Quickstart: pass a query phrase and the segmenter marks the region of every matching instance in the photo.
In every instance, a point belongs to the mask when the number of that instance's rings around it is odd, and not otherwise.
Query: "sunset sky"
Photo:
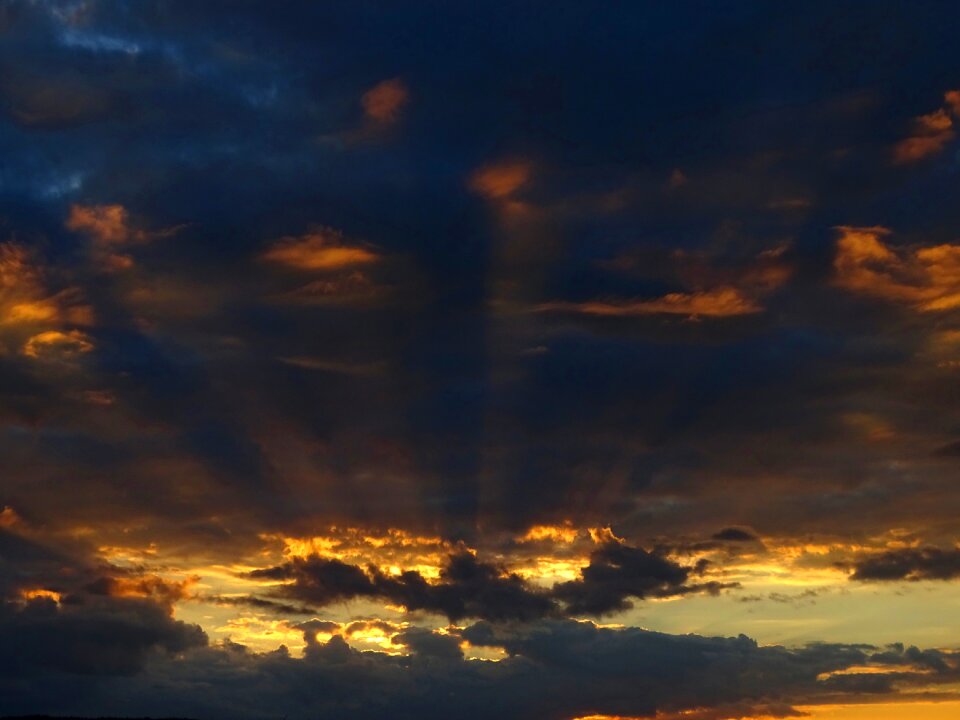
[[[945,720],[960,717],[960,18],[953,2],[664,2],[276,0],[0,0],[0,713],[250,720],[774,720]]]

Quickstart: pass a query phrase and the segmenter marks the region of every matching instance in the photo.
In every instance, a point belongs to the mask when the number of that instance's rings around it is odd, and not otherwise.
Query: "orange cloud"
[[[516,538],[516,542],[522,543],[548,540],[557,543],[564,543],[568,544],[574,542],[580,534],[580,531],[569,522],[559,525],[535,525],[529,528],[526,533]]]
[[[322,227],[302,236],[282,238],[274,243],[261,257],[265,260],[304,270],[334,270],[358,265],[374,263],[381,260],[381,255],[369,248],[361,245],[348,243],[341,232],[330,228]]]
[[[197,576],[192,576],[182,580],[172,580],[163,578],[157,575],[148,574],[137,577],[112,577],[106,576],[95,582],[90,589],[104,595],[115,597],[140,598],[149,598],[159,602],[169,607],[178,601],[193,598],[191,590],[201,579]]]
[[[409,101],[410,93],[403,81],[397,78],[382,81],[363,94],[361,101],[364,112],[367,118],[374,122],[381,124],[390,124],[398,120],[403,109]]]
[[[952,90],[945,93],[945,101],[954,116],[960,118],[960,90]]]
[[[40,599],[47,599],[59,604],[62,598],[62,593],[41,588],[26,588],[19,591],[19,595],[22,600],[29,601]]]
[[[579,303],[554,302],[539,306],[540,311],[570,311],[588,315],[621,317],[657,314],[675,314],[695,317],[699,316],[718,317],[743,315],[761,312],[763,307],[734,287],[720,287],[708,291],[688,293],[670,293],[658,298],[647,300],[598,300]]]
[[[954,720],[960,712],[960,701],[944,698],[932,701],[914,700],[903,702],[865,702],[861,704],[797,706],[797,710],[804,713],[810,720],[901,720],[906,717],[915,720]]]
[[[520,160],[495,163],[485,166],[476,171],[470,178],[468,183],[471,190],[489,199],[494,200],[507,198],[527,183],[532,175],[532,167],[530,163]]]
[[[117,204],[95,205],[83,205],[73,204],[64,226],[69,230],[87,235],[92,240],[94,257],[104,271],[113,272],[130,269],[134,264],[134,260],[129,255],[116,252],[116,247],[145,243],[155,238],[169,236],[181,228],[175,227],[150,232],[131,226],[128,210],[121,205]]]
[[[792,276],[792,267],[782,259],[788,246],[781,246],[761,253],[744,266],[721,268],[715,267],[706,256],[678,251],[670,256],[681,283],[692,289],[682,292],[674,292],[648,299],[597,299],[584,302],[552,302],[538,306],[539,311],[564,311],[596,316],[624,317],[663,314],[696,317],[728,317],[755,314],[765,310],[759,299],[783,285]],[[631,270],[636,263],[631,258],[620,258],[605,264],[612,269]]]
[[[44,290],[39,271],[30,261],[26,249],[14,243],[2,243],[0,247],[0,317],[3,323],[21,322],[37,319],[48,319],[56,315],[55,309],[44,303]]]
[[[142,241],[147,239],[147,234],[140,230],[131,229],[127,210],[121,205],[94,205],[88,206],[72,205],[65,226],[71,231],[84,233],[91,237],[95,243],[106,246],[123,244]]]
[[[92,325],[92,309],[83,302],[80,292],[74,287],[51,295],[45,286],[40,268],[34,263],[27,250],[18,243],[0,243],[0,326],[59,323],[64,322],[79,325]]]
[[[93,350],[94,346],[89,336],[77,330],[71,330],[66,332],[52,330],[39,333],[29,338],[24,345],[22,351],[25,356],[38,359],[62,359],[89,352]]]
[[[847,290],[910,305],[919,311],[926,312],[948,310],[960,306],[960,245],[945,244],[926,248],[891,248],[881,239],[890,234],[888,229],[880,227],[868,227],[864,228],[841,226],[834,263],[835,283]]]
[[[9,528],[23,521],[22,520],[13,508],[5,505],[1,511],[0,509],[0,528]]]
[[[912,163],[941,152],[955,137],[954,124],[954,117],[960,117],[960,91],[952,90],[944,94],[945,107],[930,113],[916,117],[912,134],[894,146],[894,163],[899,164]]]

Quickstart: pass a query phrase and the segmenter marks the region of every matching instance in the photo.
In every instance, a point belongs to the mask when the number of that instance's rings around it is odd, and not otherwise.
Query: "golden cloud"
[[[348,242],[340,231],[330,228],[322,227],[301,236],[280,238],[260,257],[264,260],[303,270],[334,270],[379,262],[383,257],[371,248],[358,244]]]
[[[734,287],[720,287],[708,291],[689,293],[669,293],[661,297],[648,300],[596,300],[579,303],[559,302],[541,304],[538,309],[542,311],[566,311],[598,316],[622,317],[658,314],[672,314],[690,316],[724,317],[751,314],[761,312],[763,307]]]
[[[403,109],[409,102],[410,94],[408,89],[401,79],[393,78],[380,82],[363,94],[361,102],[366,117],[372,121],[381,124],[390,124],[398,120]]]
[[[193,598],[192,588],[200,581],[199,576],[191,576],[181,580],[168,579],[154,574],[146,574],[141,576],[129,577],[124,576],[114,577],[104,577],[95,583],[94,587],[98,592],[114,597],[139,598],[148,598],[161,603],[169,608],[179,601]]]
[[[94,345],[90,337],[81,331],[75,330],[65,331],[52,330],[39,333],[30,337],[24,345],[22,351],[25,356],[37,359],[64,359],[90,352],[94,349]]]
[[[882,240],[892,232],[884,227],[860,227],[840,226],[834,263],[835,284],[847,290],[909,305],[922,312],[943,311],[960,306],[960,245],[945,244],[924,248],[893,248]]]
[[[516,538],[516,541],[520,543],[533,542],[548,540],[555,543],[564,543],[568,544],[574,542],[580,534],[580,531],[569,522],[564,522],[563,524],[557,525],[535,525],[531,527],[522,535]]]
[[[913,122],[913,130],[910,136],[896,144],[893,151],[895,164],[912,163],[941,152],[955,137],[954,124],[954,117],[960,117],[960,91],[952,90],[944,94],[945,107],[930,113],[916,117]]]
[[[398,574],[403,570],[414,570],[429,578],[438,577],[445,558],[457,547],[438,536],[417,535],[398,528],[379,529],[332,526],[325,534],[302,537],[276,536],[263,536],[267,540],[278,541],[282,544],[284,558],[307,558],[316,554],[350,563],[363,565],[374,563],[387,572]]]
[[[52,295],[47,289],[40,267],[34,262],[26,248],[16,243],[0,243],[0,326],[35,325],[66,323],[77,325],[90,325],[93,321],[92,309],[84,303],[78,288],[68,288]]]
[[[44,297],[45,291],[38,269],[31,263],[26,249],[14,243],[2,243],[0,247],[0,319],[4,324],[36,320],[53,319],[57,313],[56,308]]]

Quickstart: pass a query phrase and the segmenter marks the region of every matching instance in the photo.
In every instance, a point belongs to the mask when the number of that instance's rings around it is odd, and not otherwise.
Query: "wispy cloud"
[[[263,260],[306,271],[317,270],[335,270],[376,263],[381,260],[381,255],[373,247],[348,240],[342,232],[328,227],[320,227],[304,235],[285,237],[274,242],[261,256]]]

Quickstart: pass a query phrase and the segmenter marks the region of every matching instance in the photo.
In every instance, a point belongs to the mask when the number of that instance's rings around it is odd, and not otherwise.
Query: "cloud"
[[[276,591],[281,595],[321,607],[357,598],[376,598],[405,608],[409,612],[424,611],[445,615],[453,621],[473,617],[495,620],[529,620],[552,614],[555,610],[553,603],[546,595],[532,588],[517,575],[508,573],[495,566],[479,562],[472,553],[460,552],[449,556],[437,583],[429,583],[419,572],[407,570],[397,575],[386,574],[374,566],[365,569],[336,560],[317,557],[295,558],[279,566],[250,572],[252,578],[294,581]]]
[[[94,350],[93,340],[88,333],[76,328],[93,325],[93,312],[82,291],[76,286],[67,286],[57,291],[48,287],[48,271],[25,246],[12,242],[0,243],[0,352],[15,352],[32,360],[69,361]]]
[[[360,598],[375,599],[403,607],[409,612],[423,611],[443,615],[455,623],[465,618],[525,622],[564,615],[603,615],[630,608],[630,598],[666,597],[705,592],[715,593],[732,586],[714,582],[691,583],[689,578],[703,571],[703,566],[683,566],[658,553],[631,546],[607,532],[599,537],[600,546],[591,553],[589,565],[582,568],[578,579],[559,583],[548,589],[531,584],[517,574],[497,565],[480,561],[472,552],[456,551],[447,557],[436,581],[430,581],[417,571],[409,570],[389,575],[373,564],[366,568],[315,555],[293,558],[280,565],[251,571],[250,578],[287,582],[274,591],[277,596],[321,607]]]
[[[688,584],[689,579],[703,568],[683,566],[658,553],[628,545],[609,533],[601,542],[600,547],[591,553],[589,566],[582,568],[580,579],[560,583],[553,588],[553,595],[566,603],[567,612],[573,615],[603,615],[631,608],[630,598],[666,597],[697,592],[717,592],[727,586],[718,583]]]
[[[149,600],[91,596],[61,604],[42,598],[22,605],[4,604],[0,608],[0,666],[9,683],[20,677],[55,672],[85,675],[134,675],[142,670],[149,654],[156,650],[176,653],[207,644],[206,634],[197,626],[173,620],[164,607]]]
[[[760,540],[755,533],[748,529],[736,527],[727,527],[712,535],[712,539],[720,541],[731,542],[752,542]]]
[[[460,646],[461,641],[459,637],[452,635],[441,634],[422,628],[412,627],[395,634],[392,639],[393,644],[404,647],[418,658],[430,658],[443,662],[457,662],[463,660],[463,652]]]
[[[960,90],[952,90],[946,92],[944,97],[945,103],[955,117],[960,117]]]
[[[147,598],[167,608],[171,612],[176,603],[193,597],[191,588],[197,583],[199,577],[193,577],[178,581],[151,574],[141,574],[128,576],[121,574],[116,576],[104,575],[83,587],[84,591],[92,595],[120,598]]]
[[[916,162],[940,153],[955,137],[954,118],[960,118],[960,91],[952,90],[944,94],[945,108],[914,118],[912,134],[895,145],[893,153],[895,164],[907,164]]]
[[[329,271],[376,263],[381,260],[380,254],[370,247],[347,241],[341,232],[330,228],[320,228],[301,236],[283,238],[275,242],[261,255],[262,259],[300,270],[311,271]]]
[[[148,238],[148,234],[141,230],[131,228],[128,211],[121,205],[92,205],[88,206],[73,204],[65,224],[66,229],[76,232],[82,232],[88,235],[98,244],[103,246],[120,245],[135,242],[143,242]]]
[[[295,584],[282,590],[283,594],[321,606],[355,598],[375,595],[376,589],[367,573],[358,566],[347,564],[335,559],[329,559],[313,556],[306,558],[295,558],[281,565],[252,571],[249,577],[270,580],[293,580]]]
[[[900,164],[916,162],[932,155],[938,154],[954,139],[953,120],[947,112],[941,109],[929,114],[915,118],[913,135],[899,142],[894,149],[894,162]]]
[[[77,561],[69,555],[22,536],[10,529],[23,523],[11,508],[4,508],[4,523],[0,528],[0,601],[6,601],[21,595],[24,590],[37,589],[60,591],[69,587],[66,583],[78,565]]]
[[[851,580],[865,582],[943,580],[952,580],[960,577],[960,549],[954,548],[922,547],[897,549],[859,559],[848,565],[852,569]]]
[[[348,637],[358,633],[362,633],[369,630],[374,630],[391,636],[402,630],[401,626],[382,620],[358,620],[351,623],[344,628],[344,632]]]
[[[533,167],[531,163],[525,160],[502,160],[482,167],[472,173],[468,183],[470,189],[488,199],[493,200],[505,200],[521,189],[531,180],[533,173]]]
[[[42,332],[32,336],[25,343],[22,351],[25,356],[36,359],[67,359],[90,352],[94,349],[94,345],[89,335],[78,330],[72,330],[65,332],[53,330]]]
[[[193,580],[178,582],[103,566],[80,555],[54,549],[9,530],[0,529],[0,678],[0,692],[57,673],[97,676],[115,675],[130,676],[143,670],[148,656],[157,651],[176,653],[207,644],[207,637],[199,627],[172,619],[173,603],[184,597]]]
[[[117,251],[120,247],[143,244],[158,238],[168,237],[179,231],[183,226],[173,227],[156,231],[149,231],[133,226],[128,210],[124,206],[117,204],[89,205],[72,204],[64,227],[71,231],[85,234],[91,239],[93,257],[102,269],[108,272],[127,270],[134,266],[134,261],[131,256]]]
[[[313,609],[302,605],[293,605],[250,595],[238,596],[206,595],[197,597],[200,601],[223,606],[245,607],[279,614],[300,615],[309,615],[313,613]]]
[[[892,233],[884,227],[860,227],[842,226],[837,228],[839,234],[833,264],[835,285],[850,291],[908,305],[921,312],[931,312],[949,310],[960,306],[960,245],[944,244],[935,246],[899,248],[888,245],[883,239]]]
[[[284,649],[259,655],[234,642],[209,647],[193,636],[177,637],[177,630],[148,634],[147,628],[163,627],[163,620],[131,607],[98,628],[113,630],[90,650],[112,651],[91,661],[82,694],[66,691],[79,668],[71,662],[84,656],[65,656],[60,666],[46,666],[44,694],[20,681],[38,666],[20,666],[19,676],[3,676],[6,704],[14,713],[30,709],[54,709],[63,716],[84,708],[89,714],[139,715],[145,707],[154,715],[247,719],[277,714],[372,719],[387,715],[402,720],[430,720],[443,717],[564,720],[588,716],[718,718],[770,714],[780,717],[798,716],[798,703],[862,701],[865,693],[875,700],[890,700],[919,687],[946,687],[957,679],[957,659],[952,653],[908,647],[817,643],[793,648],[760,645],[746,636],[728,638],[663,634],[635,628],[603,628],[592,623],[554,620],[519,626],[485,623],[442,630],[409,627],[393,635],[393,647],[408,651],[403,655],[354,650],[343,639],[336,624],[314,619],[300,626],[310,638],[302,659],[295,659]],[[506,657],[498,662],[465,659],[461,647],[502,649]],[[159,638],[153,651],[139,649],[152,638]],[[116,674],[130,667],[140,667],[138,674]],[[323,643],[315,636],[320,632],[332,635]]]
[[[537,309],[542,312],[572,312],[587,315],[622,317],[662,314],[674,314],[695,317],[725,317],[754,314],[762,311],[763,307],[755,301],[745,296],[739,289],[731,287],[719,287],[708,291],[689,293],[669,293],[661,297],[649,300],[596,300],[577,303],[565,302],[553,302],[541,304]]]
[[[57,320],[61,311],[52,298],[47,297],[39,269],[32,263],[27,249],[20,244],[9,242],[0,244],[0,323],[5,324]]]
[[[364,113],[368,120],[378,124],[391,124],[397,121],[410,100],[410,93],[405,83],[399,78],[393,78],[379,82],[363,94],[361,101]]]
[[[681,251],[673,252],[666,263],[671,274],[681,283],[694,289],[689,292],[673,292],[647,299],[603,298],[576,302],[556,301],[541,304],[536,309],[541,312],[563,312],[594,316],[621,317],[656,315],[680,315],[692,318],[706,317],[715,318],[753,315],[764,311],[762,298],[783,286],[792,275],[792,268],[783,258],[788,249],[786,245],[763,251],[747,260],[722,263],[706,254]],[[628,254],[599,264],[604,268],[619,273],[631,274],[648,272],[646,258],[633,256]]]
[[[13,242],[0,243],[0,326],[32,326],[64,323],[84,325],[92,323],[92,310],[83,300],[81,291],[74,287],[68,287],[53,293],[47,287],[42,266],[24,245]]]

